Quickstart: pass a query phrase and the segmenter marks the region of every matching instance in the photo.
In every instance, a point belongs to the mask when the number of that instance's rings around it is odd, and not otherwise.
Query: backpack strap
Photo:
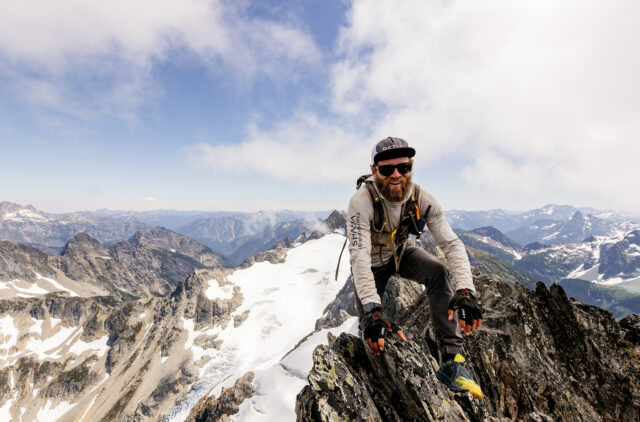
[[[374,210],[374,221],[373,227],[375,231],[379,232],[381,231],[386,219],[386,215],[383,204],[372,182],[368,180],[373,174],[366,174],[359,177],[356,182],[356,190],[360,189],[360,188],[364,182],[371,198]],[[348,233],[338,259],[335,276],[335,280],[337,280],[341,258],[348,240]]]
[[[374,211],[373,227],[376,232],[381,231],[386,220],[386,214],[383,203],[374,186],[373,187],[373,182],[368,181],[366,185],[368,191],[370,195]]]

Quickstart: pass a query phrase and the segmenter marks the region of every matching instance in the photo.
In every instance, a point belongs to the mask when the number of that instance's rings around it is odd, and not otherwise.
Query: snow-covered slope
[[[219,349],[202,349],[193,344],[193,339],[204,333],[193,330],[193,320],[184,320],[184,326],[191,332],[185,349],[192,350],[194,363],[204,358],[209,360],[200,370],[200,378],[185,399],[170,415],[170,420],[175,421],[183,420],[198,400],[212,389],[217,395],[222,387],[233,383],[236,379],[249,370],[256,372],[257,376],[254,381],[257,391],[265,390],[265,384],[278,383],[279,376],[301,378],[306,372],[296,371],[304,357],[301,351],[307,349],[309,369],[311,356],[307,347],[283,360],[284,356],[295,347],[299,341],[314,330],[315,322],[328,303],[332,301],[348,276],[348,266],[342,266],[338,282],[332,278],[344,237],[338,234],[330,234],[318,239],[312,240],[291,249],[282,263],[259,262],[248,268],[233,272],[222,282],[231,286],[238,286],[243,297],[242,305],[232,314],[234,320],[239,317],[246,318],[238,327],[231,321],[223,328],[213,332],[222,343]],[[253,399],[253,408],[242,411],[249,420],[294,420],[296,416],[292,413],[285,419],[267,417],[259,412],[264,408],[272,409],[273,404],[267,404],[262,397]],[[284,412],[285,408],[292,411],[295,403],[295,393],[303,380],[297,379],[295,390],[288,387],[271,396],[274,401],[287,397],[287,406],[278,407],[278,413]],[[224,294],[216,287],[218,280],[210,280],[212,286],[209,291]],[[316,335],[312,341],[320,341]]]

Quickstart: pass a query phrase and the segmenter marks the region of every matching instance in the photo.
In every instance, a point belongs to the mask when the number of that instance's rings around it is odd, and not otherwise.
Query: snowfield
[[[252,398],[244,402],[235,420],[248,421],[277,421],[295,420],[295,397],[306,382],[306,375],[311,366],[311,353],[318,344],[327,342],[327,332],[331,330],[335,334],[353,329],[358,324],[352,319],[339,327],[310,335],[293,353],[289,353],[301,339],[314,331],[316,321],[344,284],[349,274],[349,265],[342,265],[337,282],[333,278],[338,258],[344,239],[343,235],[332,233],[293,248],[288,252],[284,263],[259,262],[248,268],[239,270],[227,277],[226,281],[233,284],[220,286],[216,280],[209,281],[208,295],[218,294],[222,297],[228,297],[234,285],[239,287],[243,296],[243,303],[232,315],[240,315],[248,311],[248,318],[239,326],[234,328],[233,319],[226,327],[202,332],[194,331],[193,320],[184,320],[184,327],[190,332],[186,346],[192,350],[194,360],[210,359],[201,369],[201,376],[186,398],[170,415],[169,421],[182,421],[200,398],[213,389],[214,395],[219,395],[223,387],[232,386],[236,379],[248,371],[256,373],[253,383],[256,392]],[[200,348],[193,343],[202,333],[223,341],[220,350]]]

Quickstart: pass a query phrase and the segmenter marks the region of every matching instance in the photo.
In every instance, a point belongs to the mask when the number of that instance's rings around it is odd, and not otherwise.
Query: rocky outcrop
[[[127,241],[136,246],[166,250],[176,254],[181,254],[193,258],[205,267],[222,267],[226,268],[233,267],[233,263],[208,247],[186,236],[177,233],[162,227],[157,227],[148,232],[140,230]]]
[[[229,261],[207,247],[191,239],[162,228],[157,228],[149,232],[138,231],[129,241],[120,242],[112,246],[105,246],[87,234],[79,233],[67,242],[61,255],[48,255],[34,248],[6,241],[0,242],[0,281],[8,280],[37,281],[37,274],[55,279],[64,277],[84,285],[93,285],[104,294],[107,292],[118,299],[129,300],[148,295],[163,296],[168,294],[193,271],[206,268],[222,268],[232,265]]]
[[[625,278],[635,277],[640,275],[640,254],[637,252],[640,251],[640,230],[636,230],[626,234],[622,240],[611,245],[603,246],[600,251],[600,264],[599,273],[606,278],[623,276]]]
[[[51,268],[49,256],[36,248],[7,241],[0,241],[0,280],[4,281],[9,280],[17,279],[29,281],[35,281],[37,278],[35,271],[44,276],[53,276],[55,271]]]
[[[242,295],[237,286],[232,286],[230,297],[209,299],[206,292],[211,279],[225,280],[226,270],[197,270],[177,286],[170,296],[130,301],[123,303],[111,297],[69,297],[52,294],[41,298],[22,298],[0,301],[0,323],[4,329],[0,336],[0,408],[11,402],[5,409],[12,418],[28,421],[36,419],[39,411],[47,407],[55,407],[61,403],[73,403],[73,409],[64,415],[69,420],[78,420],[86,410],[85,420],[123,421],[127,420],[146,421],[162,420],[187,393],[199,375],[199,368],[207,363],[206,359],[194,360],[192,350],[220,349],[222,341],[209,331],[215,327],[219,328],[235,321],[233,314],[242,303]]]
[[[254,376],[254,372],[248,372],[241,377],[237,379],[233,387],[223,389],[219,397],[211,396],[208,395],[201,399],[195,407],[191,411],[184,422],[217,422],[215,421],[225,422],[230,421],[229,416],[238,413],[240,404],[246,399],[252,396],[254,392],[252,383]]]
[[[327,226],[330,231],[340,230],[344,230],[346,232],[347,219],[345,218],[347,217],[345,212],[341,211],[334,210],[323,222]]]
[[[330,328],[339,326],[349,318],[353,316],[357,316],[357,312],[355,306],[355,296],[352,276],[350,276],[333,301],[326,306],[321,317],[316,321],[315,330],[319,330],[325,328]]]
[[[409,310],[403,315],[396,312],[396,320],[404,329],[410,342],[404,343],[392,335],[381,358],[374,356],[359,338],[346,334],[330,339],[329,346],[320,346],[313,352],[314,366],[308,376],[309,384],[298,395],[296,409],[298,421],[371,420],[409,420],[416,421],[449,420],[604,420],[637,421],[640,417],[640,392],[636,386],[640,377],[640,351],[638,317],[634,316],[617,323],[611,314],[601,309],[568,299],[561,287],[554,285],[549,290],[540,282],[534,291],[520,285],[512,286],[476,272],[474,277],[485,310],[482,330],[465,339],[465,353],[484,392],[484,400],[472,400],[468,394],[452,394],[435,378],[437,349],[430,321],[428,302],[422,294],[416,303],[402,307]]]

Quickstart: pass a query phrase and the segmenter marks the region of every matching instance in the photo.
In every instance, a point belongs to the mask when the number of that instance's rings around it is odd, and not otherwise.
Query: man
[[[476,398],[482,398],[481,389],[474,380],[460,352],[463,345],[462,333],[470,334],[481,326],[482,311],[475,298],[475,289],[465,248],[450,227],[439,204],[431,194],[411,182],[412,160],[416,152],[401,138],[388,137],[377,143],[372,150],[371,161],[372,176],[367,179],[350,200],[348,212],[348,238],[357,307],[365,339],[374,354],[380,355],[384,350],[387,331],[395,332],[406,343],[404,334],[383,311],[381,298],[389,278],[395,274],[424,284],[429,298],[431,317],[441,352],[441,365],[437,377],[453,391],[469,392]],[[410,233],[418,234],[425,224],[444,253],[452,270],[455,295],[450,284],[446,267],[420,247],[405,245]]]

